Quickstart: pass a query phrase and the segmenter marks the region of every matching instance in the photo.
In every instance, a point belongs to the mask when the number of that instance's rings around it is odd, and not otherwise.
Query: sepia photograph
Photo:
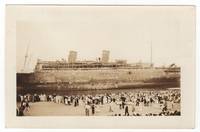
[[[184,117],[186,105],[185,98],[189,97],[184,87],[190,83],[192,96],[194,88],[194,61],[195,57],[194,53],[195,49],[195,6],[81,6],[31,5],[7,5],[6,9],[7,13],[7,34],[15,34],[12,41],[15,42],[15,47],[10,52],[14,53],[15,61],[15,66],[11,68],[15,70],[14,82],[15,87],[13,91],[15,105],[11,107],[14,112],[17,119],[24,117],[94,117],[104,117],[105,119],[126,117],[133,119],[148,117],[153,119],[162,117],[162,119],[175,118],[179,118]],[[8,43],[11,43],[10,39],[6,39]],[[193,113],[190,117],[193,119]],[[190,74],[187,73],[192,69]]]

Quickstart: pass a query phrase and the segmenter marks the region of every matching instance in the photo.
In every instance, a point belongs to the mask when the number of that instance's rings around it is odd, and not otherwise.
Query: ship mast
[[[30,54],[27,64],[28,68],[28,71],[30,67],[30,63],[32,58],[32,54]]]
[[[25,71],[27,61],[28,57],[28,54],[29,46],[28,44],[25,55],[24,65],[22,71]]]
[[[151,53],[150,58],[150,63],[151,67],[153,67],[152,58],[152,42],[151,40],[151,45],[150,49]]]

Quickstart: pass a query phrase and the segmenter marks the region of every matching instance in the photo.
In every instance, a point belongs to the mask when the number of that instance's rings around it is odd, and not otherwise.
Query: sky
[[[28,48],[28,56],[26,68],[32,71],[36,65],[37,59],[46,60],[56,60],[67,59],[70,50],[74,50],[78,52],[78,60],[96,60],[96,58],[101,57],[102,50],[110,50],[110,61],[114,61],[117,59],[126,59],[128,63],[140,62],[150,62],[150,58],[151,52],[150,48],[152,43],[152,53],[153,63],[157,66],[168,65],[175,63],[180,66],[184,63],[186,59],[191,57],[193,53],[191,53],[195,39],[194,40],[195,26],[194,11],[192,7],[177,7],[173,6],[169,7],[163,6],[147,6],[149,7],[141,6],[57,6],[28,6],[30,7],[18,8],[16,15],[17,19],[16,24],[16,44],[17,72],[21,71],[23,68],[27,46]]]

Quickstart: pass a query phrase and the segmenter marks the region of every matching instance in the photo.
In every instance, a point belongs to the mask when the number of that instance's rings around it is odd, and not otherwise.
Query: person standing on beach
[[[92,111],[92,115],[96,114],[95,113],[95,105],[93,103],[91,107]]]
[[[89,111],[90,107],[87,103],[85,106],[85,110],[86,116],[89,116]]]
[[[132,106],[132,113],[136,112],[135,111],[135,108],[133,104]]]
[[[128,116],[129,115],[128,106],[126,106],[125,109],[125,116]]]

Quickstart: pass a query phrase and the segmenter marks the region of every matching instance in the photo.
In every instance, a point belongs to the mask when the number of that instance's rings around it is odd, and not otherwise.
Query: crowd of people
[[[148,90],[148,91],[126,92],[110,93],[91,95],[65,95],[51,94],[47,95],[43,93],[44,94],[35,94],[17,95],[17,102],[21,102],[19,107],[17,109],[17,115],[19,116],[23,116],[24,111],[28,112],[30,108],[30,107],[29,103],[40,102],[54,102],[60,104],[77,107],[80,106],[84,106],[86,116],[95,115],[98,111],[98,107],[101,106],[108,105],[109,107],[108,112],[109,112],[113,113],[110,115],[115,116],[139,116],[144,115],[138,112],[136,112],[136,107],[150,107],[156,104],[160,107],[160,113],[153,113],[149,111],[149,112],[145,114],[145,116],[166,116],[179,115],[181,114],[179,109],[177,110],[173,110],[174,104],[180,104],[181,99],[180,90],[151,90],[153,91]],[[123,111],[123,113],[116,113],[115,109],[118,109],[119,111]]]

